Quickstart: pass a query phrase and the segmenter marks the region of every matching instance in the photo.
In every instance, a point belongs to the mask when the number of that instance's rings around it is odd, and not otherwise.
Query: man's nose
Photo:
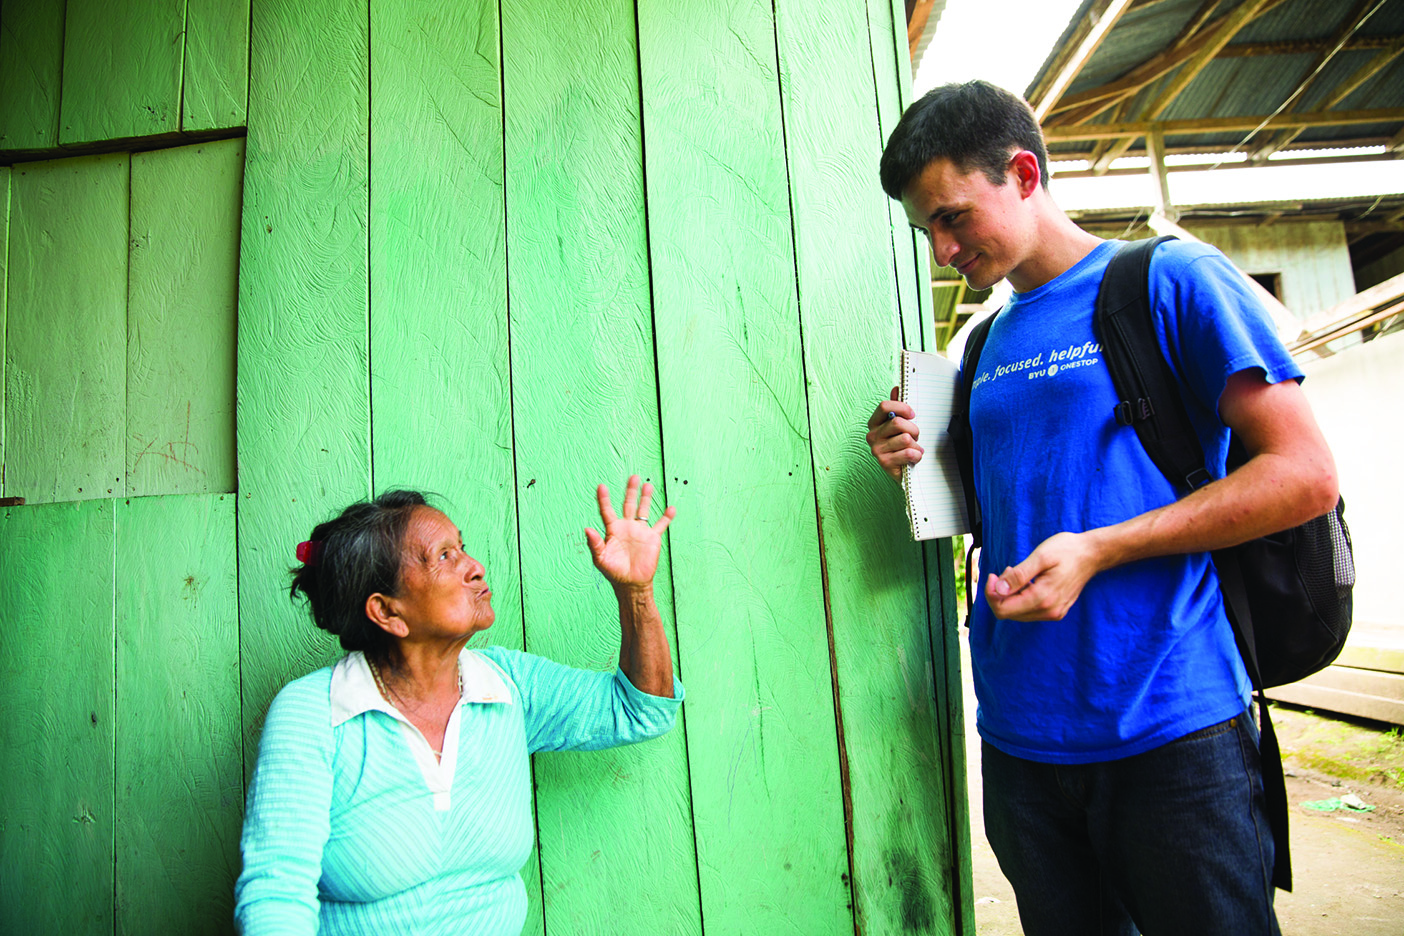
[[[933,258],[939,267],[945,267],[950,266],[954,258],[959,252],[959,245],[954,239],[937,234],[933,234],[931,239]]]

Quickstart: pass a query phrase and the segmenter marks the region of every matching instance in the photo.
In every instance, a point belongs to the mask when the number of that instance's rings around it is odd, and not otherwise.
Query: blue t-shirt
[[[992,325],[974,380],[970,414],[974,440],[974,468],[985,539],[970,638],[981,737],[1010,755],[1049,763],[1087,763],[1129,757],[1241,713],[1250,688],[1225,612],[1214,567],[1207,553],[1167,556],[1122,565],[1093,577],[1062,622],[996,621],[982,595],[988,574],[1019,563],[1049,536],[1110,525],[1173,502],[1176,491],[1147,455],[1134,430],[1114,421],[1115,392],[1092,326],[1096,294],[1117,242],[1104,242],[1064,274],[1028,293],[1016,294]],[[1151,262],[1152,306],[1162,349],[1182,385],[1191,417],[1215,477],[1223,475],[1229,434],[1218,415],[1218,402],[1230,374],[1259,368],[1271,383],[1303,376],[1278,339],[1267,313],[1236,269],[1213,247],[1170,240],[1157,248]]]

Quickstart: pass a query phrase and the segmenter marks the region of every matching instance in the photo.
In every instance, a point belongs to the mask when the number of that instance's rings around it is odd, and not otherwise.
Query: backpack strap
[[[1119,399],[1113,411],[1118,424],[1133,427],[1150,458],[1182,496],[1209,481],[1203,448],[1188,417],[1178,379],[1163,356],[1152,315],[1149,270],[1154,248],[1171,237],[1164,236],[1126,244],[1111,258],[1099,290],[1093,326]],[[1228,619],[1259,703],[1260,760],[1267,815],[1275,843],[1274,886],[1291,891],[1291,873],[1288,840],[1288,808],[1280,750],[1266,707],[1254,641],[1253,624],[1238,554],[1232,549],[1213,552]],[[1240,446],[1230,457],[1231,465],[1246,460]]]
[[[1097,298],[1094,329],[1120,400],[1113,409],[1117,424],[1134,428],[1150,458],[1182,495],[1210,481],[1201,445],[1183,405],[1177,378],[1165,359],[1152,321],[1149,291],[1149,270],[1152,251],[1169,236],[1133,242],[1120,248],[1108,264]]]
[[[975,324],[968,336],[962,357],[960,377],[948,433],[955,453],[961,479],[967,515],[971,525],[972,547],[966,552],[965,569],[967,622],[974,603],[974,587],[972,583],[973,551],[983,546],[982,516],[976,496],[973,471],[973,435],[969,420],[970,405],[975,371],[978,367],[982,350],[997,312]]]

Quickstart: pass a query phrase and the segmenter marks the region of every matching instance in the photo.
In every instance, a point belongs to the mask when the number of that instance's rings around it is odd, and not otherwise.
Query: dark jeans
[[[1264,809],[1256,726],[1246,713],[1131,758],[1084,765],[1050,765],[1012,757],[982,743],[985,830],[1002,870],[1013,886],[1025,935],[1103,936],[1180,934],[1242,936],[1278,936],[1271,881],[1275,849]]]

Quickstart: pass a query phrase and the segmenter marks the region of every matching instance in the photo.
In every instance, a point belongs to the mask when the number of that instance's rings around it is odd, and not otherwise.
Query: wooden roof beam
[[[1404,122],[1404,108],[1378,108],[1310,114],[1289,114],[1189,119],[1160,122],[1166,135],[1242,131],[1258,128],[1273,129],[1302,127],[1343,126],[1357,124]],[[1094,125],[1045,127],[1043,133],[1049,143],[1079,140],[1117,139],[1142,136],[1150,132],[1152,121],[1137,121]],[[1391,139],[1404,146],[1404,130]]]
[[[1030,101],[1037,119],[1041,122],[1088,61],[1111,29],[1129,7],[1133,0],[1098,0],[1080,27],[1083,35],[1066,44],[1051,81],[1045,82],[1035,93],[1035,100]]]
[[[1309,111],[1311,114],[1325,112],[1343,101],[1361,85],[1393,62],[1404,50],[1404,37],[1397,37],[1368,62],[1363,65],[1354,73],[1338,85],[1329,96]],[[1252,154],[1251,158],[1262,160],[1277,152],[1295,140],[1302,130],[1297,129],[1280,136]]]
[[[1061,126],[1081,123],[1100,113],[1117,101],[1134,95],[1147,85],[1190,60],[1210,42],[1232,13],[1213,19],[1201,33],[1189,38],[1178,47],[1172,46],[1133,69],[1121,78],[1102,86],[1069,96],[1055,105],[1045,126]],[[1262,16],[1286,0],[1266,0],[1255,15]]]
[[[1218,53],[1217,58],[1258,57],[1277,55],[1294,55],[1317,54],[1329,51],[1335,45],[1328,40],[1291,40],[1233,43],[1226,46]],[[1377,50],[1390,47],[1404,36],[1358,36],[1348,39],[1340,49],[1347,52]]]
[[[914,57],[919,42],[924,31],[934,4],[934,0],[915,0],[911,7],[911,11],[908,16],[907,29],[909,55]]]
[[[1380,0],[1357,0],[1356,7],[1328,40],[1329,48],[1318,54],[1307,70],[1307,77],[1299,83],[1280,109],[1287,109],[1311,86],[1320,75],[1322,69],[1342,48],[1345,42],[1377,6]],[[1300,130],[1276,134],[1250,153],[1250,161],[1261,162],[1292,138],[1300,134]],[[1324,110],[1331,104],[1311,108],[1312,113]]]
[[[1217,27],[1208,31],[1207,40],[1200,48],[1175,74],[1150,105],[1145,108],[1141,115],[1143,119],[1153,120],[1160,116],[1169,105],[1200,73],[1223,47],[1242,29],[1255,19],[1272,0],[1244,0],[1234,10],[1224,16]]]

